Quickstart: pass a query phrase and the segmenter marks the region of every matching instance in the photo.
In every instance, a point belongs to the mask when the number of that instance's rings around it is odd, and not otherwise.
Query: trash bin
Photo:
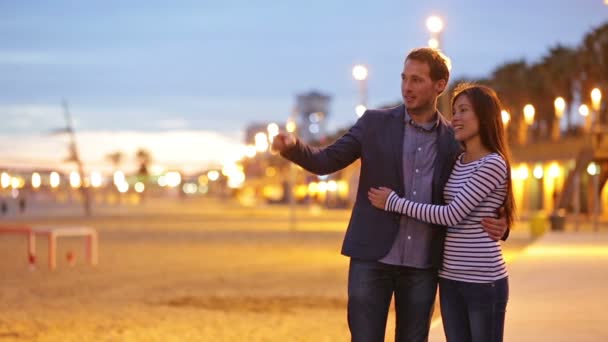
[[[541,236],[546,232],[547,228],[547,219],[546,214],[542,211],[538,211],[533,213],[530,220],[530,228],[531,236],[534,238]]]
[[[553,212],[550,216],[551,231],[563,231],[565,228],[565,213],[564,209],[560,209],[560,210]]]

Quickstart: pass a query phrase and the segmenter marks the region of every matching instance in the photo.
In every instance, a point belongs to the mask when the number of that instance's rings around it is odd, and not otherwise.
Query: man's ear
[[[441,79],[436,82],[435,83],[435,90],[436,90],[438,94],[440,94],[446,89],[447,83],[445,79]]]

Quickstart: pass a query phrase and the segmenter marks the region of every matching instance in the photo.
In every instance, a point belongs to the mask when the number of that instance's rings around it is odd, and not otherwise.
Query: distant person
[[[7,212],[8,210],[8,208],[7,204],[5,200],[2,200],[0,207],[0,210],[4,216]]]
[[[26,199],[24,197],[20,197],[18,201],[18,204],[20,213],[24,213],[26,209]]]
[[[445,89],[450,76],[447,59],[435,49],[421,48],[412,51],[406,56],[401,77],[401,91],[404,103],[394,108],[367,111],[346,134],[325,148],[316,148],[307,145],[292,135],[280,132],[271,145],[285,157],[313,173],[323,175],[338,171],[361,158],[361,167],[357,196],[342,247],[342,253],[350,258],[348,285],[348,323],[353,341],[369,342],[384,341],[387,317],[392,296],[395,295],[396,327],[396,341],[427,341],[437,288],[438,274],[437,270],[441,264],[446,227],[426,223],[400,214],[387,212],[373,207],[366,194],[371,187],[386,186],[396,190],[398,194],[423,203],[444,204],[443,192],[453,164],[462,151],[460,144],[454,139],[454,132],[449,123],[436,109],[437,98]],[[506,218],[497,219],[488,217],[481,222],[488,234],[497,240],[508,234]]]
[[[509,154],[501,118],[501,105],[494,91],[488,87],[464,84],[456,89],[452,102],[453,113],[452,124],[455,130],[455,137],[464,147],[464,152],[458,157],[445,186],[443,194],[446,205],[425,204],[413,199],[402,198],[389,188],[370,189],[369,194],[370,201],[375,207],[400,214],[433,224],[446,226],[447,230],[445,241],[443,263],[439,273],[440,304],[445,334],[448,341],[467,342],[502,342],[503,337],[506,307],[508,299],[508,278],[500,243],[492,239],[483,228],[480,221],[490,213],[496,213],[503,205],[508,225],[514,221],[514,203],[511,182]]]

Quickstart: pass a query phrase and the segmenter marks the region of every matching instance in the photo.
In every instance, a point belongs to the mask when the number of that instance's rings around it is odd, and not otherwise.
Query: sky
[[[503,1],[469,0],[428,1],[382,0],[372,1],[344,0],[272,1],[268,0],[180,1],[133,0],[77,1],[0,1],[0,164],[72,168],[62,161],[67,155],[66,138],[48,132],[66,126],[61,101],[67,99],[74,120],[80,149],[88,169],[109,167],[104,155],[121,150],[133,161],[137,148],[149,148],[156,163],[191,171],[206,167],[237,151],[246,126],[253,122],[284,122],[292,112],[296,94],[316,90],[332,96],[328,126],[330,131],[351,125],[356,119],[354,109],[358,101],[357,83],[350,74],[353,66],[361,62],[369,68],[368,91],[369,108],[400,101],[400,74],[404,57],[412,48],[426,45],[429,37],[424,20],[432,14],[441,16],[446,24],[441,39],[442,50],[452,59],[452,78],[487,76],[502,63],[522,59],[536,63],[557,43],[577,47],[587,32],[608,21],[608,6],[601,0],[521,0]]]

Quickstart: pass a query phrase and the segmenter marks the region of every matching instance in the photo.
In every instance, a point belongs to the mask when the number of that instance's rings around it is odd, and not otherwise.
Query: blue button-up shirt
[[[405,110],[405,127],[403,141],[403,175],[405,195],[406,199],[421,203],[432,203],[432,186],[435,160],[437,152],[437,126],[439,122],[438,113],[436,120],[423,124],[416,124]],[[379,261],[384,263],[419,268],[429,268],[433,266],[431,260],[431,244],[436,230],[430,228],[430,224],[402,215],[400,221],[400,227],[398,233],[391,249],[387,255]]]

